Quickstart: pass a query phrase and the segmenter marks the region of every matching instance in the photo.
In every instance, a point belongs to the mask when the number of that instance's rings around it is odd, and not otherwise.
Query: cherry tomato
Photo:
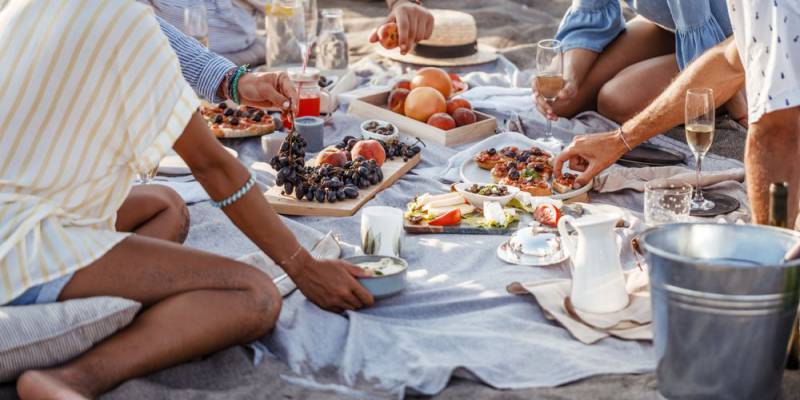
[[[458,224],[461,220],[461,210],[457,208],[453,210],[444,214],[429,222],[429,225],[434,226],[448,226]]]
[[[533,216],[535,220],[544,225],[553,227],[557,226],[557,224],[561,216],[560,210],[555,206],[551,204],[541,204],[533,211]]]

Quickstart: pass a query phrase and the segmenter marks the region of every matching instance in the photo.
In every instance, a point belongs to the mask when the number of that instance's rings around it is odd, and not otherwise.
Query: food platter
[[[485,183],[493,181],[491,171],[480,167],[474,158],[479,152],[490,148],[499,149],[510,147],[516,147],[520,149],[525,149],[533,147],[538,147],[555,157],[558,153],[553,147],[522,135],[507,135],[502,141],[498,141],[491,138],[483,142],[486,145],[475,145],[470,149],[482,149],[474,152],[476,153],[463,161],[459,169],[459,173],[462,182],[469,183]],[[564,200],[573,199],[584,195],[592,189],[592,182],[584,186],[579,189],[571,190],[564,193],[558,193],[554,191],[547,197],[560,200]],[[565,167],[562,172],[575,172]]]

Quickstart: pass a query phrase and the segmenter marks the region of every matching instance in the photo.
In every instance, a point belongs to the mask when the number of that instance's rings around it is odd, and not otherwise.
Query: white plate
[[[462,182],[471,183],[494,182],[492,179],[492,173],[488,170],[482,168],[470,157],[464,161],[459,170],[459,174]],[[553,152],[548,148],[540,144],[535,141],[523,136],[524,140],[513,140],[518,143],[505,143],[493,147],[499,150],[507,146],[516,146],[522,149],[527,147],[538,146],[545,150],[550,151],[554,157],[557,153]],[[566,193],[555,193],[549,196],[553,199],[564,200],[579,196],[591,190],[593,182],[589,182],[589,184],[579,189],[573,190]],[[562,171],[566,172],[570,172],[571,170],[565,167]]]
[[[530,266],[547,266],[557,264],[563,262],[568,258],[563,249],[560,251],[549,256],[543,257],[520,255],[511,250],[508,241],[504,241],[497,249],[496,255],[503,261],[510,264]]]
[[[170,150],[168,154],[160,161],[158,171],[160,173],[170,175],[189,175],[191,172],[188,166],[185,162],[174,150]],[[236,158],[238,158],[238,152],[230,148],[223,146],[227,152]]]

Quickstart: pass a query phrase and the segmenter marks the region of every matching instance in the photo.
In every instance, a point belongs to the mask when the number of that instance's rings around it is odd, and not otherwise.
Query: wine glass
[[[563,60],[562,45],[559,40],[551,39],[538,41],[536,59],[537,71],[535,79],[536,90],[550,105],[554,102],[558,94],[564,85],[563,72]],[[547,118],[547,128],[544,141],[553,144],[562,145],[561,141],[552,136],[552,121]]]
[[[144,171],[137,171],[137,177],[140,184],[146,185],[150,183],[155,177],[159,168],[159,162],[154,167],[148,170]]]
[[[191,0],[184,9],[183,19],[184,29],[184,33],[200,42],[203,46],[208,47],[208,26],[207,13],[205,3],[203,0]]]
[[[292,16],[293,20],[293,28],[295,37],[301,50],[303,61],[303,70],[307,66],[311,48],[316,39],[317,33],[318,23],[317,0],[296,0],[295,11]]]
[[[713,90],[709,88],[697,88],[687,90],[685,105],[685,130],[687,142],[696,159],[696,168],[697,184],[692,201],[692,210],[708,211],[714,208],[715,204],[704,197],[701,185],[702,162],[713,141],[715,129],[715,111]]]

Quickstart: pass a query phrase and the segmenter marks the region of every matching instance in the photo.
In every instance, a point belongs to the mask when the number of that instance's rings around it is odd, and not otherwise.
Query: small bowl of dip
[[[385,298],[396,294],[402,291],[406,286],[406,277],[408,265],[406,261],[397,257],[374,255],[365,255],[346,258],[344,260],[360,267],[371,276],[357,279],[375,298]]]

